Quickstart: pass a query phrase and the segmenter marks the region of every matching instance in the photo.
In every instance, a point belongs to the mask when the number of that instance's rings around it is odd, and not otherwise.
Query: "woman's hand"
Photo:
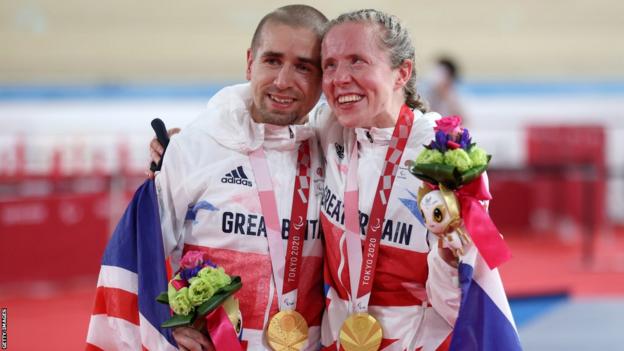
[[[172,334],[178,345],[181,351],[215,351],[214,345],[212,343],[206,336],[196,329],[189,327],[179,327],[174,329]]]
[[[448,248],[442,247],[442,245],[439,245],[438,250],[438,254],[446,263],[455,268],[457,268],[459,263],[459,259],[455,255],[452,250]],[[442,240],[444,239],[439,239]]]

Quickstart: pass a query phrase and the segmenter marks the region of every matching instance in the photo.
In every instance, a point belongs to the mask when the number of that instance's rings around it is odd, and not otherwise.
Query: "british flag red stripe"
[[[164,255],[155,189],[153,181],[146,181],[138,190],[119,223],[108,244],[103,258],[96,293],[96,298],[87,336],[86,350],[176,350],[175,343],[169,331],[159,326],[170,317],[169,307],[155,302],[155,297],[167,288],[167,273]]]
[[[97,315],[104,314],[110,317],[120,318],[134,324],[139,325],[138,300],[136,293],[129,292],[125,290],[117,288],[102,287],[98,287],[96,291],[96,299],[93,314]]]

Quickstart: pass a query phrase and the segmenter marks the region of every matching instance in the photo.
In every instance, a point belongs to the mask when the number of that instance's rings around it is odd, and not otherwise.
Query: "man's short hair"
[[[260,45],[262,30],[265,24],[269,22],[282,24],[295,27],[310,29],[321,39],[328,20],[319,10],[307,5],[287,5],[277,9],[264,16],[259,23],[254,33],[251,44],[251,51],[255,53],[256,48]]]

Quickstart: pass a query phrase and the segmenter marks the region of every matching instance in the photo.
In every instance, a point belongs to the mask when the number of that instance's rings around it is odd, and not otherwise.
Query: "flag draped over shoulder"
[[[147,180],[136,192],[115,230],[106,248],[103,258],[97,286],[95,305],[90,321],[87,339],[87,350],[177,350],[169,329],[160,328],[160,324],[171,316],[168,307],[155,301],[156,296],[167,289],[168,283],[155,186],[154,180]]]
[[[462,294],[459,312],[452,335],[450,351],[490,351],[501,350],[510,351],[521,350],[520,342],[509,304],[497,269],[490,269],[474,246],[460,259],[459,272],[459,281]]]

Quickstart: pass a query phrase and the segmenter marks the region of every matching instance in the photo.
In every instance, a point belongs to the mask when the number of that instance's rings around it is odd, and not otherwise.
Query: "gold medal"
[[[381,326],[377,320],[374,317],[367,313],[355,313],[348,317],[342,325],[339,336],[340,344],[346,351],[378,351],[381,344],[383,335]]]
[[[267,339],[270,346],[274,351],[297,351],[302,350],[307,343],[308,335],[308,326],[306,321],[302,315],[296,311],[292,310],[287,310],[285,311],[281,311],[272,317],[269,323],[267,331]]]

